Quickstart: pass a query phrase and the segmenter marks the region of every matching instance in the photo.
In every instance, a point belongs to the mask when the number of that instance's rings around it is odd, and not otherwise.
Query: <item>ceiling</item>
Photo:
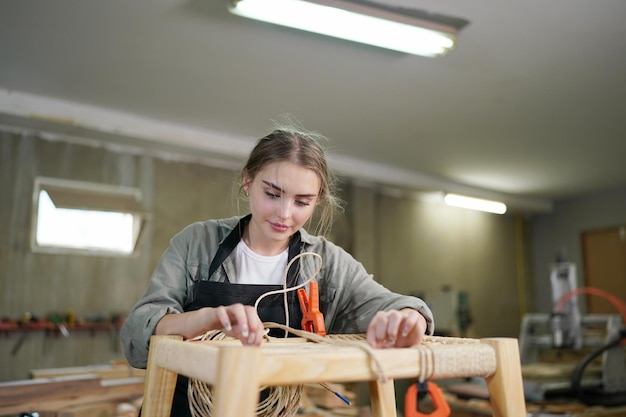
[[[365,181],[429,191],[449,191],[505,199],[514,210],[546,211],[557,201],[626,186],[626,2],[619,0],[530,0],[524,1],[378,0],[383,5],[409,7],[470,21],[459,31],[457,48],[444,57],[428,58],[402,54],[253,21],[229,14],[226,0],[30,0],[3,0],[0,6],[0,124],[31,122],[70,129],[80,129],[122,142],[150,138],[155,145],[190,148],[223,161],[240,162],[256,138],[266,134],[281,114],[290,113],[306,128],[329,136],[333,164],[339,171]]]

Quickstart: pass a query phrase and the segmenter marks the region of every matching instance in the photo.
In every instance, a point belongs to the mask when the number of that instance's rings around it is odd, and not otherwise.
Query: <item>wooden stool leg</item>
[[[182,340],[181,336],[152,336],[150,343],[150,347],[145,378],[144,395],[142,410],[142,416],[159,417],[169,417],[171,412],[172,402],[178,373],[167,370],[157,366],[155,358],[159,353],[158,345],[160,340],[167,338]]]
[[[255,417],[259,396],[259,368],[263,366],[259,347],[238,347],[236,348],[225,348],[220,353],[219,367],[214,388],[214,410],[213,415],[221,417]]]
[[[496,373],[486,379],[489,393],[493,417],[526,417],[526,410],[522,376],[518,342],[512,338],[495,338],[491,339],[482,339],[482,341],[491,345],[495,349],[496,357]]]
[[[394,385],[394,380],[391,379],[383,383],[377,380],[369,382],[372,417],[396,417],[397,415],[395,394]]]

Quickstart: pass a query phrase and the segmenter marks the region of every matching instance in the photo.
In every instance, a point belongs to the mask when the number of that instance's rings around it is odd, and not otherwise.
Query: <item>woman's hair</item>
[[[312,233],[325,234],[330,230],[334,219],[334,215],[341,206],[339,199],[335,194],[337,181],[333,172],[329,169],[324,149],[321,144],[326,138],[318,134],[290,127],[279,127],[259,140],[251,152],[248,159],[242,171],[242,175],[246,175],[253,179],[264,168],[271,163],[288,161],[316,172],[321,184],[318,197],[319,211],[317,218],[317,224]]]

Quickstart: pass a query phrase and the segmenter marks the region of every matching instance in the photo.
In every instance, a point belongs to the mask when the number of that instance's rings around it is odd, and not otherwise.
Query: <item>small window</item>
[[[129,255],[134,252],[146,217],[141,201],[141,191],[135,188],[38,177],[35,182],[32,246],[34,251],[45,252],[117,255]]]

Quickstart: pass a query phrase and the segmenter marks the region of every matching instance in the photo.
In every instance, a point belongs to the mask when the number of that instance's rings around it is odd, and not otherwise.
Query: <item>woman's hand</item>
[[[221,330],[227,335],[240,340],[243,345],[252,345],[259,346],[263,340],[264,334],[264,327],[253,306],[238,304],[227,306],[222,306],[212,309]]]
[[[401,310],[380,311],[376,313],[369,325],[367,331],[367,343],[374,348],[407,347],[413,346],[421,342],[427,329],[427,324],[425,319],[417,310],[406,308]]]
[[[264,327],[254,307],[241,304],[228,305],[214,308],[208,307],[183,313],[167,314],[161,318],[156,327],[155,334],[160,335],[180,335],[187,339],[191,339],[212,330],[221,330],[227,335],[241,341],[243,345],[249,345],[260,346],[264,336]]]

